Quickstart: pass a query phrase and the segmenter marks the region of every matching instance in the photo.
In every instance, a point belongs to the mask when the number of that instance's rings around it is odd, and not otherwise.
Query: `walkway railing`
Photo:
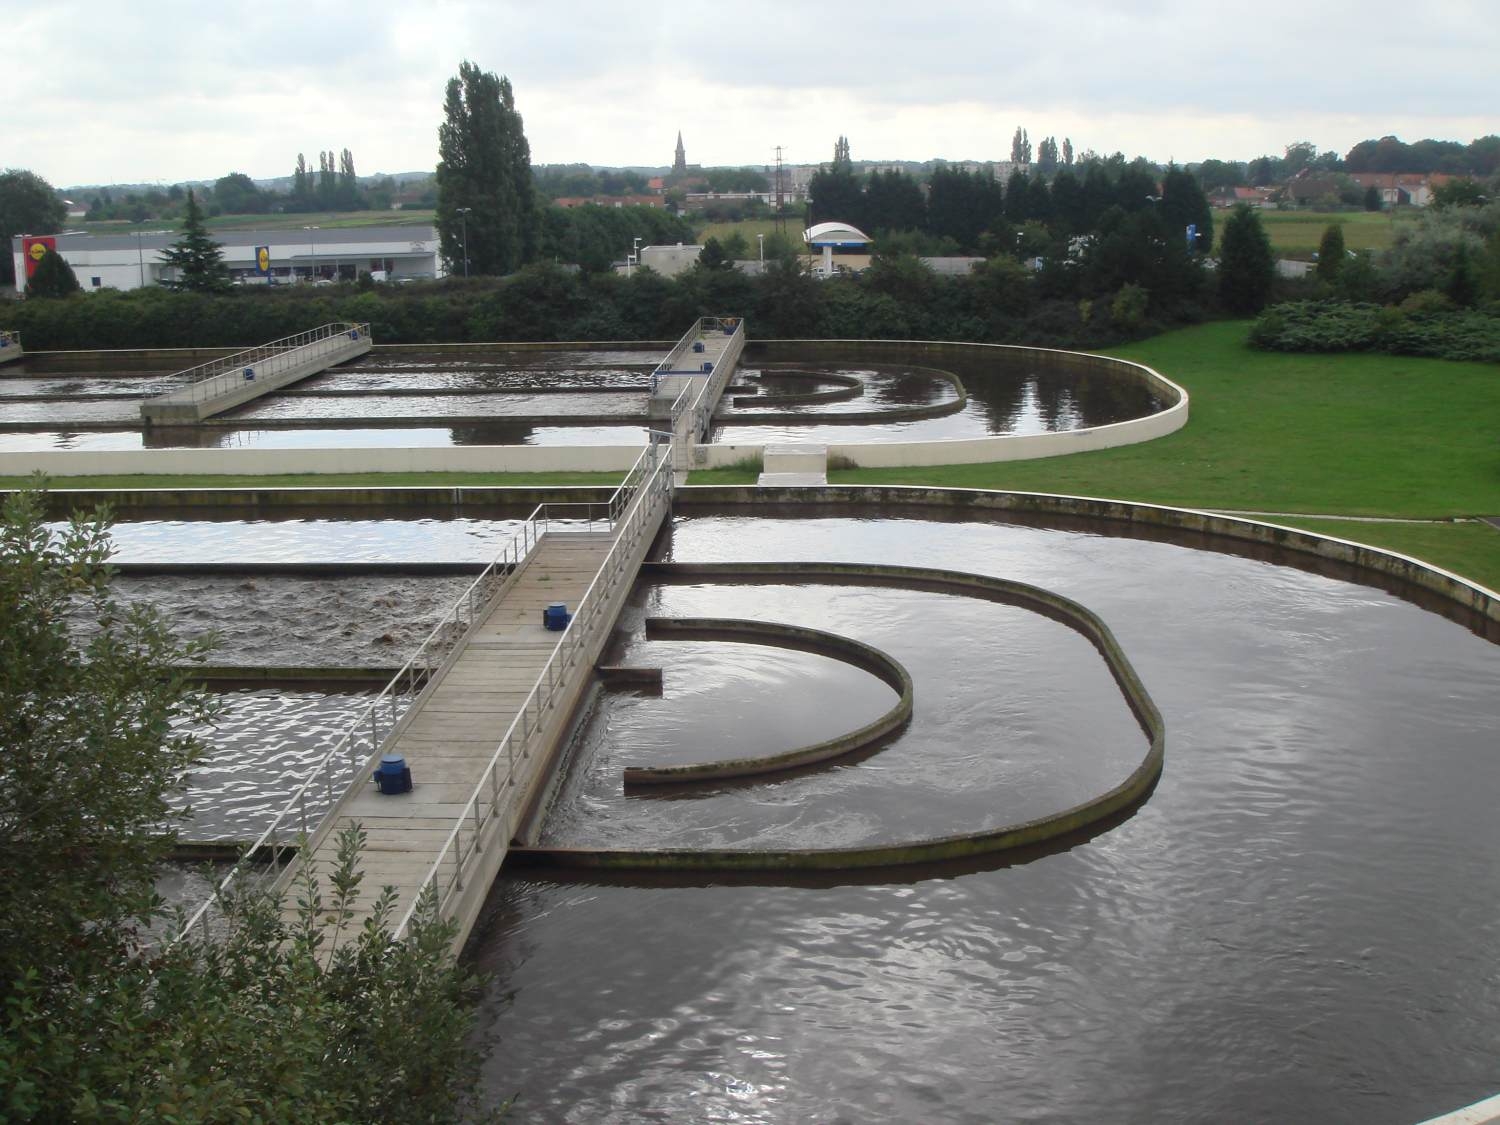
[[[203,402],[243,385],[245,369],[308,346],[345,337],[353,341],[370,338],[369,323],[335,322],[251,349],[205,363],[178,373],[177,378],[193,381],[190,386],[172,392],[163,398],[179,401]]]
[[[653,373],[653,388],[662,375],[670,373],[676,374],[703,375],[685,383],[672,403],[670,414],[678,440],[697,444],[706,435],[718,396],[709,393],[713,378],[723,364],[723,355],[738,355],[743,346],[745,330],[743,318],[721,318],[708,317],[700,319],[674,348]],[[672,364],[705,332],[727,330],[729,339],[713,372],[671,371]]]
[[[438,915],[447,917],[455,896],[463,890],[484,835],[497,816],[515,816],[519,810],[513,794],[517,757],[524,757],[579,662],[588,659],[592,644],[614,626],[614,616],[608,612],[609,602],[621,583],[633,583],[637,570],[636,550],[642,537],[651,534],[659,507],[670,504],[673,476],[670,443],[653,441],[631,471],[629,496],[624,485],[616,495],[622,500],[620,515],[610,517],[619,528],[609,553],[580,601],[562,637],[499,743],[443,846],[393,934],[402,938],[429,886],[436,888]],[[506,840],[516,825],[512,822],[501,824]]]
[[[700,374],[700,370],[681,367],[691,353],[692,345],[705,335],[712,332],[726,332],[730,335],[743,333],[743,319],[739,318],[702,317],[689,329],[653,371],[652,382],[653,388],[661,376],[669,374]]]
[[[653,440],[608,499],[596,502],[543,503],[532,510],[521,526],[459,597],[388,683],[295,790],[275,818],[220,884],[220,893],[228,891],[254,858],[269,849],[273,866],[279,868],[281,851],[302,836],[311,837],[323,818],[350,791],[366,783],[387,739],[458,654],[458,642],[484,616],[540,539],[548,532],[614,530],[643,490],[658,487],[660,448]],[[201,922],[212,905],[212,898],[191,915],[183,934]]]

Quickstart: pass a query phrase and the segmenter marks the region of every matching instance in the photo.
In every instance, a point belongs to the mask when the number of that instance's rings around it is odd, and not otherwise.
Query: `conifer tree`
[[[57,251],[47,251],[36,265],[31,277],[26,281],[26,294],[33,297],[64,297],[80,290],[81,286],[71,265]]]
[[[222,245],[209,237],[193,190],[188,189],[181,237],[163,252],[163,263],[176,269],[176,279],[169,284],[173,289],[211,292],[224,291],[230,287],[230,276],[222,256]]]
[[[1259,312],[1267,303],[1274,280],[1275,266],[1270,240],[1254,210],[1246,204],[1238,204],[1225,223],[1221,237],[1218,273],[1220,298],[1228,311],[1240,315],[1252,315]]]
[[[1330,283],[1336,281],[1343,266],[1346,253],[1345,241],[1341,224],[1331,224],[1325,230],[1320,241],[1316,274],[1320,280]]]

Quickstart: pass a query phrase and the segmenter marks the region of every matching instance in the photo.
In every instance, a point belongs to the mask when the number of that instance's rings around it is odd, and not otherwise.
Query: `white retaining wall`
[[[0,453],[0,476],[25,476],[39,470],[51,477],[106,475],[169,474],[249,475],[453,472],[533,473],[575,471],[625,472],[640,455],[641,445],[623,446],[471,446],[406,448],[290,449],[170,449],[107,451],[60,451]]]

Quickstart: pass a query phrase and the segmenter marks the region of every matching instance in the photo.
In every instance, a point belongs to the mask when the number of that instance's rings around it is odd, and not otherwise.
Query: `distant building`
[[[1376,188],[1383,206],[1392,207],[1406,205],[1425,207],[1432,202],[1434,190],[1460,177],[1442,173],[1380,173],[1366,172],[1350,174],[1350,178],[1363,189]]]
[[[590,205],[617,208],[629,206],[646,206],[660,208],[664,206],[664,200],[660,195],[644,194],[619,196],[560,197],[551,201],[555,206],[570,208]]]
[[[689,270],[696,264],[703,249],[702,245],[686,245],[679,243],[674,246],[670,245],[659,245],[642,246],[639,251],[638,263],[640,267],[648,267],[664,277],[674,277]]]
[[[445,275],[435,229],[430,225],[380,227],[210,232],[222,246],[222,254],[233,280],[242,284],[355,281],[362,272],[390,280],[438,278]],[[175,280],[175,270],[163,263],[163,252],[181,237],[175,230],[136,233],[55,235],[56,250],[71,266],[85,290],[109,288],[126,290]],[[19,289],[24,289],[26,275],[21,236],[11,241]],[[269,248],[270,278],[256,272],[257,247]]]
[[[684,144],[680,130],[677,137],[673,169],[673,175],[681,175],[686,173],[687,167]]]

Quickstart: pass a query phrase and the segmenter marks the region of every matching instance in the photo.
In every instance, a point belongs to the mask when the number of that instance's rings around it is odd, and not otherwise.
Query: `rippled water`
[[[395,519],[307,518],[271,519],[153,519],[117,521],[112,527],[115,562],[419,562],[424,561],[489,562],[521,528],[524,520],[472,517]]]
[[[122,605],[149,604],[159,610],[177,635],[184,640],[216,635],[217,645],[207,659],[210,664],[227,666],[394,667],[404,662],[473,581],[472,577],[379,575],[320,578],[285,575],[119,577],[112,587]]]
[[[184,839],[196,841],[226,840],[240,842],[254,840],[264,831],[305,779],[373,700],[374,693],[299,692],[282,689],[260,689],[221,693],[219,718],[209,730],[199,732],[208,753],[188,778],[188,789],[180,803],[191,809],[192,817],[180,830]],[[350,777],[347,767],[333,770],[334,789],[311,793],[307,802],[310,828],[338,793],[337,783]]]
[[[1500,824],[1490,808],[1500,777],[1495,736],[1500,647],[1381,591],[1229,554],[1044,528],[902,519],[754,519],[728,515],[678,518],[671,549],[679,559],[866,559],[974,570],[1039,583],[1083,602],[1108,620],[1167,718],[1167,771],[1144,806],[1117,824],[1010,863],[874,873],[856,879],[776,885],[505,876],[495,888],[470,953],[497,978],[485,1001],[485,1030],[497,1037],[486,1071],[496,1098],[520,1090],[516,1121],[678,1120],[1411,1122],[1494,1093],[1500,1038],[1493,942],[1500,891]],[[917,697],[949,724],[928,772],[898,766],[899,743],[850,767],[691,799],[626,801],[595,757],[624,753],[593,732],[550,831],[578,840],[628,831],[652,842],[700,832],[722,838],[796,834],[826,820],[833,841],[860,815],[882,830],[955,831],[982,821],[990,802],[1027,802],[1048,785],[1092,785],[1094,774],[1053,782],[1083,760],[1070,744],[1007,787],[1012,749],[996,707],[1034,705],[1050,723],[1097,655],[1041,647],[1033,678],[1026,622],[940,614],[905,591],[838,589],[827,605],[792,588],[760,588],[752,595],[707,587],[665,587],[656,597],[685,609],[819,619],[931,658],[955,690],[919,681]],[[680,717],[672,739],[709,743],[728,723],[704,707]],[[790,679],[778,696],[816,692],[817,683]],[[671,702],[641,699],[640,713]]]

